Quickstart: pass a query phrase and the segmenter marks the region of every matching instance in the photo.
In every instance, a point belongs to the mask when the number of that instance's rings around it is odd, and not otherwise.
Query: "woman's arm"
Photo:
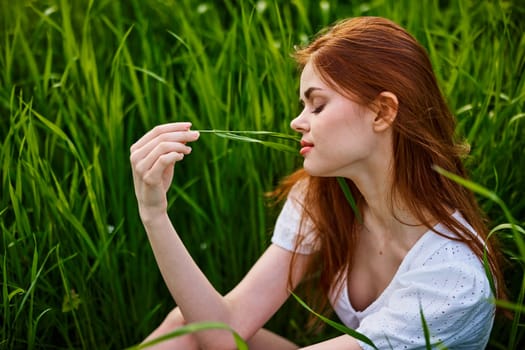
[[[172,181],[174,165],[192,151],[185,143],[198,140],[198,133],[190,131],[191,123],[174,123],[158,126],[149,132],[131,147],[130,161],[132,165],[135,190],[139,207],[139,212],[161,273],[186,322],[216,321],[228,324],[246,339],[254,335],[283,303],[289,295],[287,280],[292,253],[276,246],[271,246],[263,255],[237,287],[225,297],[221,296],[209,282],[191,257],[173,226],[167,214],[167,202],[166,193]],[[224,331],[207,331],[194,334],[201,348],[226,349],[235,347],[231,333]],[[296,260],[295,284],[299,281],[308,258],[304,256]]]
[[[274,346],[275,349],[286,348],[297,348],[277,337],[268,336],[267,332],[261,332],[261,328],[290,295],[287,287],[288,269],[292,253],[272,244],[237,286],[223,298],[236,307],[231,312],[237,315],[237,321],[227,323],[250,344],[250,348],[260,348],[260,343],[265,344],[272,341],[283,345],[280,347]],[[179,307],[177,307],[169,314],[159,327],[146,338],[144,342],[149,341],[168,333],[188,323],[185,319]],[[160,343],[151,349],[157,350],[166,349],[181,349],[190,350],[199,348],[197,336],[201,336],[205,333],[197,334],[196,333]],[[218,339],[217,334],[207,332],[212,341],[211,348],[215,349],[220,348],[217,344],[225,345],[224,348],[234,348],[230,333],[220,331],[222,335]],[[297,286],[309,256],[300,254],[296,259],[293,284]],[[221,340],[225,336],[227,341]]]
[[[224,298],[216,291],[199,269],[188,253],[170,223],[166,222],[168,228],[165,233],[161,226],[156,230],[149,226],[148,231],[154,231],[155,235],[150,234],[150,240],[159,268],[170,291],[187,323],[206,321],[216,321],[226,323],[246,340],[255,334],[277,310],[289,296],[287,285],[291,253],[277,246],[271,245],[241,282],[229,293]],[[232,335],[225,331],[208,331],[195,334],[201,347],[206,348],[221,349],[223,344],[225,349],[233,349],[234,345]],[[297,261],[294,275],[297,283],[307,261],[307,256],[301,256]]]
[[[176,307],[168,314],[160,325],[143,340],[141,344],[145,344],[169,333],[187,324],[186,323],[178,307]],[[151,350],[199,350],[199,345],[194,335],[190,333],[190,334],[169,339],[148,347]]]

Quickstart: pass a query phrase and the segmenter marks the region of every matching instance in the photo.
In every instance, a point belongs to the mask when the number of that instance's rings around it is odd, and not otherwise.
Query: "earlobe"
[[[398,109],[398,100],[396,95],[388,91],[384,91],[379,94],[374,102],[375,107],[376,105],[377,113],[373,124],[374,126],[374,130],[378,132],[383,131],[387,129],[391,126],[395,119],[397,115]]]

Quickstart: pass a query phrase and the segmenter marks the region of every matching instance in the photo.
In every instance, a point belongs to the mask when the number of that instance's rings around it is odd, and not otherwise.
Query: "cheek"
[[[365,142],[372,130],[370,120],[370,115],[358,105],[347,100],[344,100],[338,103],[331,103],[330,108],[325,109],[317,118],[313,118],[311,122],[311,131],[315,138],[316,142],[322,141],[331,143],[338,147],[343,145],[338,145],[341,143],[345,144],[359,142]]]
[[[332,128],[332,132],[329,140],[335,147],[340,156],[344,154],[352,154],[354,155],[367,153],[374,145],[375,136],[370,124],[367,120],[368,116],[359,114],[351,114],[349,113],[338,120],[336,127]]]
[[[361,137],[370,136],[373,132],[373,122],[374,114],[368,109],[360,106],[356,104],[348,104],[341,114],[341,128],[344,128],[348,133],[357,137]]]

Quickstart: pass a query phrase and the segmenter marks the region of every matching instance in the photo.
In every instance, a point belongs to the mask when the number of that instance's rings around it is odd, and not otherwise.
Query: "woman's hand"
[[[185,143],[197,140],[200,134],[196,131],[190,131],[191,123],[187,122],[178,122],[156,126],[130,147],[130,159],[132,168],[135,192],[138,202],[140,217],[144,223],[166,213],[167,209],[167,201],[166,194],[172,182],[175,163],[182,160],[185,156],[191,152],[191,148]]]

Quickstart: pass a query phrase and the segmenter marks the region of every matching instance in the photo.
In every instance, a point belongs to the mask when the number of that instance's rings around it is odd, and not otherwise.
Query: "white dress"
[[[417,242],[406,255],[389,285],[377,299],[363,311],[354,310],[348,296],[347,288],[343,288],[338,298],[331,298],[331,303],[341,322],[372,340],[378,349],[426,349],[426,345],[421,314],[422,312],[429,331],[431,344],[442,343],[449,349],[463,349],[480,350],[486,347],[494,321],[495,307],[491,301],[492,295],[489,282],[482,263],[467,245],[441,236],[429,230]],[[293,252],[297,238],[301,211],[300,206],[289,198],[285,203],[276,223],[271,243]],[[306,232],[302,243],[298,248],[299,253],[310,254],[317,250],[311,232]],[[472,232],[472,228],[457,211],[453,216]],[[453,236],[443,225],[439,224],[433,228],[447,236]],[[345,272],[337,283],[347,284]],[[360,341],[362,349],[367,350],[374,348]]]

